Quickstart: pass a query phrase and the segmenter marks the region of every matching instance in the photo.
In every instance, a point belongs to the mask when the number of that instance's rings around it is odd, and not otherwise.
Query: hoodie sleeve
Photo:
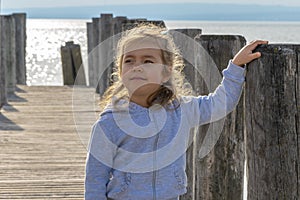
[[[110,168],[106,166],[98,160],[90,153],[88,153],[86,165],[85,187],[85,200],[105,200],[107,199],[106,194],[106,186],[109,181],[110,175]]]
[[[114,155],[115,154],[114,147],[109,145],[110,144],[107,140],[107,136],[104,132],[99,121],[93,127],[90,141],[88,151],[86,163],[85,186],[85,200],[107,200],[106,193],[106,187],[109,181],[112,168],[111,168]]]
[[[241,67],[235,65],[230,61],[226,69],[223,70],[222,75],[223,73],[223,78],[220,85],[216,88],[214,92],[206,96],[200,96],[193,98],[190,102],[192,105],[189,106],[189,113],[193,113],[190,116],[190,124],[192,127],[209,123],[219,120],[225,117],[228,113],[232,112],[237,105],[239,101],[243,88],[245,77],[245,69]]]

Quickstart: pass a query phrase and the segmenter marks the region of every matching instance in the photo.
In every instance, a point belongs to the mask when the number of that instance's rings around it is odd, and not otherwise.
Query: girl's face
[[[170,74],[163,72],[171,69],[163,64],[161,50],[154,48],[143,48],[141,49],[133,50],[127,52],[123,55],[121,73],[121,78],[124,85],[127,89],[129,93],[130,97],[135,96],[142,96],[146,97],[154,92],[165,82],[169,80],[170,76],[165,74]]]

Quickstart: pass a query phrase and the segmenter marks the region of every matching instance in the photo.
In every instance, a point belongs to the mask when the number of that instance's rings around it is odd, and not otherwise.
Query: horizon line
[[[50,8],[48,9],[55,8],[70,8],[89,7],[93,7],[97,6],[101,7],[118,6],[122,6],[139,5],[137,6],[144,5],[180,5],[193,4],[212,5],[226,5],[245,6],[250,6],[248,5],[255,6],[264,6],[281,7],[292,8],[299,7],[300,9],[300,5],[293,5],[273,4],[269,4],[249,3],[232,3],[220,2],[216,3],[204,2],[188,2],[184,3],[180,2],[170,3],[166,2],[162,3],[145,2],[147,3],[130,3],[124,4],[120,3],[116,4],[107,4],[103,5],[99,4],[89,5],[80,5],[68,6],[64,5],[60,6],[37,6],[26,7],[6,8],[1,8],[1,11],[5,10],[20,9],[36,9],[43,8],[41,9]]]

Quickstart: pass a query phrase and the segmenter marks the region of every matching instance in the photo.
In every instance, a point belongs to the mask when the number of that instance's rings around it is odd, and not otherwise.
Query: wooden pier
[[[84,173],[86,154],[86,148],[82,143],[76,129],[73,117],[74,109],[72,101],[73,88],[68,86],[21,86],[19,84],[14,96],[8,96],[9,104],[1,108],[0,117],[0,192],[0,199],[83,199],[84,193]],[[82,106],[80,111],[83,115],[94,111],[88,110],[84,110],[84,105],[93,105],[93,100],[82,102]],[[89,122],[81,122],[81,131],[86,131],[88,136],[91,129]],[[83,87],[80,93],[83,95],[94,93],[95,89],[91,88]]]
[[[25,26],[15,25],[24,22],[25,14],[7,16],[0,16],[1,28],[6,32],[0,32],[0,37],[3,41],[0,46],[0,189],[0,199],[83,199],[86,151],[91,126],[96,120],[98,116],[96,101],[110,83],[111,66],[100,80],[99,66],[105,67],[104,60],[99,55],[107,56],[107,52],[98,52],[88,56],[88,78],[90,87],[82,86],[25,86],[26,77],[24,60],[25,50],[24,46]],[[226,117],[220,138],[207,155],[202,155],[201,150],[208,125],[201,127],[197,136],[187,153],[188,192],[179,200],[242,199],[246,190],[248,199],[299,199],[300,195],[300,105],[300,44],[272,44],[260,46],[257,50],[262,53],[262,57],[248,64],[244,92],[236,110]],[[182,29],[172,33],[180,32],[187,35],[202,46],[219,68],[217,73],[226,67],[227,63],[247,41],[241,36],[229,35],[201,35],[201,29]],[[125,17],[117,17],[113,18],[112,14],[101,14],[100,18],[93,18],[93,23],[87,23],[88,43],[89,53],[104,40],[124,30],[133,25],[144,21],[144,19],[129,20]],[[198,95],[209,93],[204,77],[210,83],[216,73],[209,72],[206,78],[187,63],[184,73]],[[195,56],[195,65],[206,66],[211,62],[205,57]],[[188,52],[187,41],[174,39],[181,52]],[[154,23],[163,24],[162,20]],[[248,185],[244,189],[244,181]]]

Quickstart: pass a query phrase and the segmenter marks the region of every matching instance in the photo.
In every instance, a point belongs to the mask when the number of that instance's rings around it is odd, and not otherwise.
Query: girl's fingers
[[[258,45],[264,44],[268,44],[268,41],[262,40],[256,40],[251,42],[250,42],[249,46],[250,46],[251,51],[255,49]]]
[[[255,52],[257,53],[253,53],[249,55],[250,59],[253,60],[258,58],[261,57],[261,53],[259,52]]]
[[[269,42],[265,40],[253,40],[255,41],[251,41],[250,44],[266,44]]]
[[[253,60],[258,58],[261,57],[261,53],[259,52],[257,52],[253,53],[253,50],[259,45],[264,44],[268,44],[268,41],[262,40],[256,40],[251,42],[243,48],[234,56],[233,61],[234,64],[241,66],[250,62]]]

